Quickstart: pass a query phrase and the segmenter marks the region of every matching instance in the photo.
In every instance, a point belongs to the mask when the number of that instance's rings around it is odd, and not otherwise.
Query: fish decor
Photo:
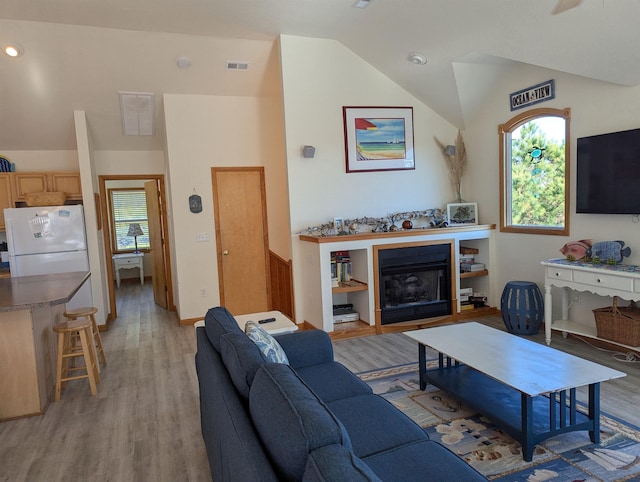
[[[577,241],[572,241],[565,244],[559,251],[569,259],[579,260],[585,257],[591,248],[593,243],[591,239],[585,239]]]
[[[617,241],[607,241],[597,242],[592,245],[587,255],[593,257],[598,256],[602,261],[613,260],[617,263],[621,262],[623,258],[631,255],[631,247],[625,247],[625,242],[619,240]]]

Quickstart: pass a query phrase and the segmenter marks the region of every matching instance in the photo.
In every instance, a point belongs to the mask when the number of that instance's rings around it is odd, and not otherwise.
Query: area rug
[[[425,391],[419,391],[418,364],[410,364],[358,374],[361,378],[371,386],[374,392],[384,397],[424,428],[431,438],[443,444],[489,479],[503,482],[512,481],[640,481],[640,429],[601,412],[601,443],[595,446],[590,440],[587,431],[572,432],[551,438],[536,446],[532,462],[523,461],[521,445],[487,419],[437,388],[429,385]],[[434,366],[438,361],[431,361],[430,365]]]

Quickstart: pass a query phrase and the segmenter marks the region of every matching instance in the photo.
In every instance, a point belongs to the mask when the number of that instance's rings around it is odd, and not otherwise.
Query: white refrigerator
[[[12,208],[4,209],[11,276],[26,276],[81,271],[89,271],[89,265],[83,209],[83,205],[67,205],[63,206]],[[90,278],[81,287],[71,300],[66,305],[68,309],[93,306]]]

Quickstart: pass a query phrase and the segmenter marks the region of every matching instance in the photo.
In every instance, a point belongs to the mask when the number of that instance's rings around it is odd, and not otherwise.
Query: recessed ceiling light
[[[7,56],[12,57],[18,57],[22,55],[23,53],[23,48],[16,44],[7,44],[2,47],[2,50]]]
[[[366,8],[368,5],[369,7],[370,0],[359,0],[352,6],[355,8]]]
[[[423,65],[427,63],[427,59],[423,54],[416,52],[412,52],[408,55],[407,60],[408,60],[412,63],[418,65]]]

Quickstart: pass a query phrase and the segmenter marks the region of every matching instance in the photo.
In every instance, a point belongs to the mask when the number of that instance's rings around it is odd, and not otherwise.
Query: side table
[[[114,264],[114,269],[116,277],[117,287],[120,288],[120,269],[128,269],[139,268],[141,286],[144,284],[144,268],[143,264],[144,258],[144,253],[124,253],[113,255],[112,257]]]

